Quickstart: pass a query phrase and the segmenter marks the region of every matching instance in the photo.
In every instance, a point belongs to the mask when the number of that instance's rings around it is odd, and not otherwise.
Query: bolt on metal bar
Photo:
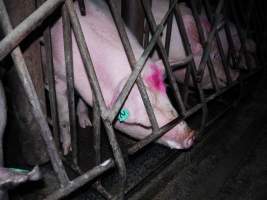
[[[11,52],[23,39],[27,36],[37,27],[43,22],[45,18],[51,14],[59,5],[65,1],[66,0],[47,0],[47,1],[40,6],[40,7],[24,20],[10,33],[3,38],[0,43],[0,60],[1,60]]]
[[[188,96],[188,86],[190,75],[190,73],[194,84],[197,89],[199,95],[200,101],[203,105],[202,109],[202,113],[201,128],[199,129],[203,129],[207,118],[208,112],[207,104],[205,103],[205,99],[204,95],[203,90],[200,83],[197,81],[196,74],[196,65],[194,59],[193,59],[188,66],[186,72],[185,76],[185,80],[186,86],[185,84],[186,92],[185,90],[186,96],[187,98]],[[192,51],[191,48],[184,24],[179,6],[177,6],[175,10],[175,16],[177,25],[180,31],[181,36],[185,50],[186,54],[188,55],[192,55]],[[187,104],[187,101],[184,102]]]
[[[215,36],[216,30],[217,32],[217,27],[220,21],[220,15],[219,15],[223,7],[224,0],[220,0],[217,6],[215,13],[214,22],[212,26],[212,29],[208,36],[208,37],[204,50],[204,52],[201,59],[198,69],[197,76],[197,80],[200,82],[202,80],[204,73],[207,61],[208,58],[210,53],[213,40]]]
[[[113,0],[109,0],[109,2],[114,21],[121,39],[122,41],[123,46],[131,68],[133,70],[136,63],[136,59],[133,51],[130,44],[122,18],[119,15],[118,8],[115,1]],[[156,119],[155,114],[147,93],[146,88],[144,84],[141,76],[138,76],[137,81],[137,85],[147,112],[148,113],[148,117],[152,126],[152,130],[156,130],[159,128],[158,123]]]
[[[108,159],[100,164],[101,165],[97,166],[78,177],[72,181],[71,181],[63,188],[61,188],[53,193],[46,197],[45,200],[56,200],[61,199],[67,196],[79,188],[83,186],[90,181],[91,181],[97,177],[113,167],[115,165],[113,160],[112,159]]]
[[[184,115],[186,111],[181,96],[178,86],[176,83],[176,80],[171,69],[171,67],[169,63],[167,54],[165,49],[160,38],[158,38],[157,41],[157,46],[159,50],[159,52],[162,57],[165,68],[166,71],[170,81],[171,86],[174,91],[174,95],[177,102],[178,103],[181,114]],[[147,3],[147,1],[142,0],[142,4],[144,9],[145,15],[146,13],[147,20],[150,26],[152,35],[153,34],[155,34],[157,26],[153,15],[150,7]],[[166,18],[172,17],[171,12],[172,14],[173,10],[177,4],[178,0],[175,0],[170,6],[168,11],[165,16]]]
[[[74,164],[78,167],[78,146],[76,117],[75,108],[75,102],[74,81],[73,62],[72,41],[71,26],[69,17],[66,8],[65,4],[62,8],[62,18],[63,30],[64,48],[65,64],[66,68],[66,72],[67,94],[68,98],[69,116],[69,123],[71,136],[72,154],[72,159]]]
[[[232,81],[232,79],[230,75],[229,66],[227,64],[226,57],[222,46],[222,42],[219,36],[219,30],[216,29],[215,33],[215,37],[217,46],[221,59],[223,65],[226,78],[227,82],[227,84],[230,84]],[[204,0],[204,4],[206,9],[206,13],[209,20],[212,24],[215,23],[215,19],[212,19],[211,7],[209,2],[208,0]],[[216,19],[216,16],[215,17]]]
[[[193,1],[191,0],[190,3],[192,10],[192,14],[195,21],[198,32],[200,42],[203,47],[205,44],[205,40],[204,31],[200,21],[199,16],[197,12],[197,7],[196,9],[195,1]],[[210,75],[211,80],[213,87],[216,91],[219,89],[217,76],[216,75],[214,68],[214,66],[211,60],[210,56],[208,56],[207,63]]]
[[[15,65],[16,72],[17,72],[29,101],[32,107],[32,113],[37,122],[40,127],[41,131],[40,131],[46,145],[49,157],[50,157],[53,168],[62,186],[67,185],[69,181],[68,177],[64,168],[63,164],[57,151],[57,149],[51,133],[44,115],[41,108],[37,95],[32,82],[24,59],[21,51],[19,46],[12,51],[11,55]],[[3,0],[0,0],[0,24],[5,34],[12,32],[12,26],[4,4]]]
[[[95,99],[96,106],[99,106],[100,112],[103,119],[104,117],[104,123],[115,160],[116,165],[118,169],[120,177],[120,184],[119,199],[123,199],[124,194],[124,190],[126,178],[126,169],[123,157],[118,143],[115,136],[114,131],[112,127],[112,122],[109,122],[106,117],[107,111],[106,105],[98,82],[94,68],[92,62],[85,40],[76,12],[75,12],[72,0],[66,0],[65,4],[67,8],[75,37],[77,42],[77,45],[79,49],[85,68],[91,86]]]

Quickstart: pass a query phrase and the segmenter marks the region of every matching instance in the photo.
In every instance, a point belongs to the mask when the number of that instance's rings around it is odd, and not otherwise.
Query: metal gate
[[[229,73],[229,62],[230,56],[225,55],[218,34],[218,26],[221,21],[220,14],[225,8],[230,9],[234,20],[237,27],[242,45],[241,50],[246,53],[245,41],[248,34],[242,34],[239,19],[236,15],[235,5],[233,1],[219,0],[214,12],[209,1],[205,0],[197,2],[192,0],[189,2],[197,27],[201,42],[204,47],[204,52],[198,70],[192,56],[192,51],[178,5],[178,0],[170,0],[169,10],[157,26],[152,13],[150,1],[141,0],[142,6],[147,24],[148,31],[152,36],[150,40],[146,40],[146,47],[140,59],[136,60],[121,17],[116,0],[108,0],[111,12],[132,70],[131,74],[111,109],[105,103],[85,40],[72,0],[50,0],[40,3],[40,7],[14,29],[11,25],[3,0],[0,0],[0,14],[1,26],[6,36],[0,41],[0,60],[11,54],[17,72],[32,106],[34,116],[41,128],[41,133],[46,145],[49,156],[55,172],[62,188],[50,195],[45,199],[57,199],[62,198],[84,185],[88,182],[96,178],[95,186],[106,198],[119,199],[124,199],[126,176],[125,160],[122,154],[120,146],[117,141],[114,131],[113,123],[136,82],[152,126],[153,133],[139,141],[128,149],[129,156],[134,154],[159,138],[180,122],[200,110],[202,111],[201,124],[199,128],[199,133],[203,130],[232,106],[228,104],[223,112],[208,121],[208,103],[232,88],[237,86],[241,88],[244,81],[257,72],[260,68],[249,68],[239,80],[233,82]],[[70,124],[72,136],[72,167],[82,175],[71,181],[66,172],[58,146],[59,142],[57,118],[56,98],[54,80],[50,31],[48,26],[44,32],[44,40],[48,72],[49,98],[51,107],[53,131],[53,136],[45,116],[42,111],[35,91],[19,46],[22,40],[35,29],[63,3],[62,12],[64,27],[64,37],[68,92],[70,116]],[[72,58],[71,37],[71,30],[73,30],[86,71],[89,78],[94,98],[93,115],[93,129],[95,141],[94,148],[96,156],[95,167],[87,172],[82,172],[79,168],[77,160],[77,148],[75,107]],[[156,46],[164,64],[168,80],[174,93],[174,97],[179,111],[179,117],[163,127],[159,127],[143,81],[140,74],[150,53]],[[168,54],[170,43],[170,35],[172,27],[172,16],[174,16],[181,35],[188,60],[181,66],[171,66],[168,60]],[[219,89],[210,56],[210,45],[215,38],[227,79],[227,86]],[[120,176],[117,196],[111,197],[102,186],[99,179],[103,173],[114,167],[118,170]],[[100,147],[100,136],[101,120],[104,125],[114,157],[101,162]],[[197,11],[197,4],[203,4],[207,12],[212,28],[206,41]],[[207,94],[200,85],[206,65],[209,72],[213,87],[212,92]],[[183,94],[180,92],[181,88],[177,83],[172,71],[175,67],[186,68],[186,74],[183,86]],[[195,92],[198,96],[198,103],[192,106],[188,106],[189,86],[189,79],[192,78],[195,88]],[[225,29],[230,49],[234,46],[229,30],[229,25],[226,18],[220,29]],[[167,39],[164,46],[159,36],[167,25]],[[82,0],[78,0],[81,10],[85,12]],[[248,31],[250,17],[249,15],[246,23]]]

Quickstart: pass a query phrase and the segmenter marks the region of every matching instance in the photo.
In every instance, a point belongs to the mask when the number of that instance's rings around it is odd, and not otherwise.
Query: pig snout
[[[167,146],[174,149],[187,149],[191,147],[194,143],[195,139],[195,130],[190,129],[185,123],[186,122],[181,122],[175,127],[163,136],[163,138],[165,141]],[[181,130],[181,126],[186,126],[182,128],[184,130]]]

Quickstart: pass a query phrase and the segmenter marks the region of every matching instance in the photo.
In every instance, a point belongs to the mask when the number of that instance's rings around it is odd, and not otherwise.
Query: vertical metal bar
[[[179,89],[177,84],[176,83],[175,78],[172,72],[171,67],[168,61],[168,57],[164,47],[160,38],[158,38],[157,41],[157,46],[159,49],[159,53],[161,54],[166,71],[169,78],[172,89],[174,90],[175,98],[179,106],[180,111],[182,115],[184,115],[186,111],[183,103]],[[155,34],[156,30],[156,23],[149,5],[148,6],[147,1],[142,0],[142,4],[144,8],[145,13],[147,17],[147,20],[150,26],[152,34]],[[172,11],[177,3],[177,1],[176,1],[170,5],[170,10],[168,11]],[[171,13],[167,18],[172,17]]]
[[[197,12],[197,7],[196,9],[195,1],[193,1],[191,0],[190,2],[192,10],[192,14],[194,18],[198,32],[199,37],[201,45],[204,46],[205,44],[205,40],[204,31],[200,21],[199,16]],[[219,89],[217,77],[214,69],[213,62],[212,64],[211,59],[209,55],[207,62],[208,67],[211,78],[211,80],[213,87],[216,91]]]
[[[12,51],[11,55],[15,65],[16,70],[21,81],[23,88],[24,88],[29,101],[32,106],[32,111],[35,119],[40,127],[42,136],[47,147],[47,150],[54,170],[62,186],[67,185],[69,181],[68,177],[64,168],[63,164],[57,151],[57,149],[51,133],[44,115],[41,108],[37,95],[32,82],[24,59],[21,51],[19,46]],[[6,34],[10,33],[13,29],[8,15],[3,0],[0,0],[0,23],[4,33]]]
[[[173,20],[173,13],[172,11],[168,18],[167,23],[166,37],[165,40],[165,48],[167,56],[169,56],[170,45],[171,37]],[[169,0],[169,9],[170,9],[173,2],[173,0]]]
[[[194,58],[190,63],[187,68],[187,73],[188,73],[190,73],[195,86],[196,86],[199,96],[201,104],[203,105],[202,109],[202,113],[201,128],[199,129],[204,129],[206,120],[207,119],[208,111],[207,104],[206,104],[204,95],[203,90],[201,87],[201,84],[197,81],[196,72],[196,66],[194,60]],[[181,36],[185,50],[187,55],[192,55],[192,52],[188,37],[186,32],[185,25],[184,25],[182,17],[181,12],[178,6],[176,6],[175,12],[175,16],[178,28],[179,28]],[[188,74],[188,81],[189,79],[190,75]]]
[[[222,43],[217,30],[217,26],[216,25],[215,37],[217,45],[217,46],[221,59],[223,65],[226,78],[227,82],[227,84],[230,84],[232,81],[232,79],[230,75],[229,66],[227,66],[226,58],[222,45]],[[204,6],[206,9],[206,13],[208,18],[211,23],[211,24],[215,24],[216,20],[215,22],[217,16],[216,15],[214,19],[212,19],[212,16],[210,4],[208,0],[204,0]]]
[[[130,64],[130,66],[133,70],[135,63],[136,65],[136,60],[127,35],[126,31],[124,27],[124,24],[121,18],[118,14],[118,10],[116,2],[113,0],[109,0],[109,2],[112,14],[118,31],[123,44],[124,50],[125,48],[126,55]],[[137,79],[137,85],[140,93],[148,115],[150,122],[151,123],[153,132],[157,130],[158,130],[159,126],[154,113],[153,108],[150,101],[144,84],[140,75]]]
[[[61,150],[60,146],[58,117],[57,104],[56,99],[56,95],[54,77],[54,72],[52,54],[52,49],[51,40],[50,29],[51,28],[47,27],[43,34],[44,40],[44,45],[46,53],[45,53],[47,77],[48,83],[48,90],[50,105],[51,114],[53,130],[53,134],[56,145],[58,150]]]
[[[67,93],[68,98],[69,116],[70,130],[71,136],[72,154],[72,158],[73,162],[77,167],[78,165],[78,150],[77,129],[76,120],[75,107],[75,103],[74,82],[73,62],[72,41],[72,37],[70,20],[66,9],[66,8],[65,4],[62,9],[62,19],[63,27],[64,49],[65,61],[66,71]]]
[[[108,111],[102,94],[92,62],[84,37],[76,12],[75,12],[72,0],[66,0],[66,5],[70,18],[73,29],[74,34],[78,45],[85,68],[95,99],[96,105],[99,106],[102,118],[104,118],[104,123],[107,133],[109,140],[114,156],[116,165],[118,169],[120,177],[119,189],[120,187],[119,195],[119,199],[124,199],[124,191],[126,179],[126,169],[123,157],[118,143],[115,136],[114,131],[112,127],[112,122],[109,122],[107,117]]]
[[[47,27],[44,31],[43,36],[44,40],[45,56],[45,60],[46,70],[48,85],[48,91],[50,104],[50,108],[52,121],[53,135],[57,148],[60,152],[61,149],[60,146],[59,128],[57,106],[56,96],[54,76],[53,57],[52,53],[51,36],[50,31],[50,27]],[[38,0],[37,4],[38,4],[39,7],[44,1],[45,0]]]

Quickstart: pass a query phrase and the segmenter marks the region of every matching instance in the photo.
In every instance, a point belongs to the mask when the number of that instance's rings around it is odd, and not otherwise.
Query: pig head
[[[87,16],[82,16],[77,12],[92,60],[105,102],[108,107],[112,107],[116,98],[130,75],[131,71],[130,66],[114,23],[108,8],[105,2],[91,0],[85,2],[87,12]],[[68,123],[68,115],[66,78],[63,47],[62,30],[62,22],[61,19],[52,27],[52,37],[53,53],[55,72],[55,78],[57,95],[58,109],[59,114],[63,148],[65,155],[69,151],[71,142]],[[147,90],[149,98],[154,109],[156,117],[160,126],[164,125],[179,116],[168,99],[163,81],[164,70],[163,66],[148,59],[141,74]],[[140,94],[135,84],[122,108],[128,111],[128,117],[123,122],[115,121],[115,127],[125,133],[137,139],[141,139],[151,134],[151,126]],[[74,74],[74,80],[75,88],[83,100],[86,104],[92,106],[92,92],[90,86],[74,36],[73,39],[73,52]],[[157,141],[172,148],[188,148],[192,145],[194,137],[194,131],[189,128],[185,122],[181,122]],[[81,126],[85,126],[91,124],[86,111],[86,107],[80,100],[77,111],[83,111],[78,113],[79,121]],[[139,44],[132,34],[127,30],[128,36],[136,58],[139,58],[143,52],[143,48]]]

